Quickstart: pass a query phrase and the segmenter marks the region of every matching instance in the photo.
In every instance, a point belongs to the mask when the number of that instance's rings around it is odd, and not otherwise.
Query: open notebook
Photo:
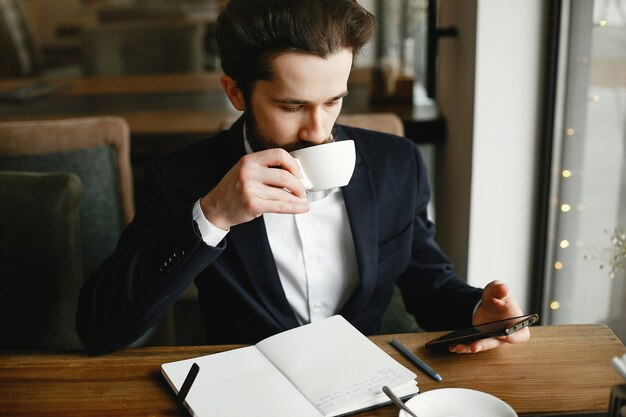
[[[417,393],[416,375],[393,359],[350,324],[342,316],[334,316],[325,320],[302,326],[270,337],[253,346],[175,362],[166,363],[161,366],[162,373],[174,391],[178,393],[193,363],[198,363],[200,370],[185,400],[185,405],[194,416],[207,417],[219,416],[246,417],[254,416],[261,417],[313,417],[336,416],[349,414],[389,403],[387,398],[382,392],[382,386],[387,385],[400,397],[407,397]]]

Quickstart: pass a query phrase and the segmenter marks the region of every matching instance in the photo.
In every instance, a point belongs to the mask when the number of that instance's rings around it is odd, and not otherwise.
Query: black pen
[[[405,346],[395,339],[392,339],[390,343],[393,346],[415,364],[429,375],[434,379],[438,381],[442,381],[442,377],[429,366],[415,355],[408,350]]]
[[[187,413],[189,411],[185,408],[184,403],[185,399],[191,388],[199,372],[199,366],[197,363],[193,363],[178,393],[177,397],[177,401],[180,407]]]

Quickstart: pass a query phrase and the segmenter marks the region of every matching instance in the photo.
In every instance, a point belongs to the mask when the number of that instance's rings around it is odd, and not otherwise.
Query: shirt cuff
[[[198,226],[203,241],[209,246],[216,247],[219,243],[226,236],[230,229],[226,231],[214,225],[207,220],[200,206],[200,200],[197,200],[193,207],[193,218]]]
[[[476,304],[473,310],[472,315],[472,319],[477,310],[480,306],[482,302],[482,297]]]

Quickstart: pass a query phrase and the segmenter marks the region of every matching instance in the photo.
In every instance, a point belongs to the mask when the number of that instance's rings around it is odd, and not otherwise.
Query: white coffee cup
[[[300,168],[301,180],[305,188],[309,191],[321,191],[344,186],[348,184],[354,171],[356,159],[356,153],[353,139],[321,144],[297,150],[290,153],[296,160]]]

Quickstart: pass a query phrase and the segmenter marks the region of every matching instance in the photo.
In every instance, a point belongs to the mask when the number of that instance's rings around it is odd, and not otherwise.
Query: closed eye
[[[303,110],[305,106],[312,104],[310,103],[299,99],[289,98],[284,99],[274,99],[273,101],[285,112],[291,113],[295,113],[299,112]],[[341,105],[344,97],[348,95],[348,91],[346,91],[332,98],[323,105],[330,108],[336,106]]]
[[[302,110],[303,106],[282,106],[283,111],[289,112],[290,113],[294,113],[298,112]]]

